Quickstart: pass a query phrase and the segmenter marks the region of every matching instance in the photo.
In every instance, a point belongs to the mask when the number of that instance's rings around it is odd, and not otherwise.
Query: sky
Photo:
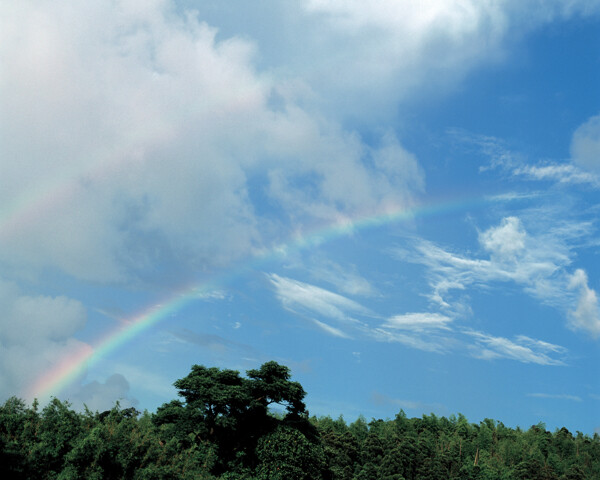
[[[306,391],[309,414],[392,419],[402,408],[408,416],[463,414],[474,423],[489,417],[523,429],[539,422],[589,434],[600,431],[600,69],[600,0],[578,0],[276,1],[106,0],[7,0],[0,5],[0,402],[12,396],[47,402],[52,396],[100,411],[119,404],[151,411],[178,396],[172,384],[195,364],[246,371],[272,359],[287,366]]]

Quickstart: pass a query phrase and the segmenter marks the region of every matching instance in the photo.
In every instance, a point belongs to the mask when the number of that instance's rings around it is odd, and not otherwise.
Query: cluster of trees
[[[182,399],[163,404],[154,414],[117,406],[106,412],[75,412],[68,403],[54,399],[40,411],[37,401],[28,407],[22,400],[12,397],[0,407],[0,479],[124,479],[319,480],[444,480],[448,479],[585,480],[600,479],[600,438],[596,433],[593,438],[578,432],[574,435],[564,428],[551,433],[541,423],[525,430],[511,428],[488,418],[478,424],[469,423],[464,416],[407,418],[402,410],[393,420],[365,420],[362,416],[349,425],[342,419],[309,417],[303,402],[305,392],[300,384],[290,380],[289,368],[269,361],[243,377],[236,371],[194,365],[189,375],[174,382]],[[272,404],[280,405],[285,413],[273,414]]]

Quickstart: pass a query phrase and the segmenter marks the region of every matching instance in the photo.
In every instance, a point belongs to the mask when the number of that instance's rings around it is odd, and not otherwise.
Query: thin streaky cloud
[[[412,332],[408,333],[396,330],[382,327],[376,327],[364,332],[369,337],[379,342],[398,343],[414,349],[430,352],[445,354],[450,353],[453,349],[455,342],[452,337],[440,335],[415,333]]]
[[[357,271],[356,267],[352,265],[341,266],[341,265],[328,259],[319,258],[312,261],[318,265],[309,267],[308,268],[310,275],[317,280],[323,281],[335,287],[341,292],[348,295],[357,295],[365,297],[371,297],[377,295],[377,291],[369,281]]]
[[[371,395],[371,401],[378,405],[387,405],[385,404],[393,405],[398,408],[410,410],[415,409],[425,410],[423,409],[440,411],[441,410],[448,410],[443,404],[431,404],[419,401],[394,398],[374,390]]]
[[[453,326],[454,317],[435,312],[414,312],[392,316],[383,320],[379,325],[373,326],[349,316],[352,313],[368,312],[372,318],[377,315],[356,302],[333,292],[299,281],[272,274],[267,276],[275,287],[277,297],[288,310],[306,317],[314,324],[327,334],[342,338],[357,338],[370,339],[377,342],[396,343],[418,350],[441,354],[451,354],[467,348],[474,358],[485,360],[498,359],[508,359],[526,363],[534,363],[542,365],[564,365],[562,358],[568,352],[564,347],[522,335],[517,336],[512,340],[482,332]],[[342,321],[343,328],[335,327],[324,321],[314,318],[315,313],[322,317]]]
[[[600,188],[600,177],[596,172],[598,168],[597,154],[599,142],[597,132],[590,132],[591,128],[587,129],[585,139],[582,134],[576,135],[579,131],[574,134],[571,148],[573,157],[572,161],[559,162],[546,160],[530,163],[524,155],[513,151],[500,139],[492,136],[479,135],[459,130],[449,130],[448,133],[457,140],[467,145],[472,145],[479,149],[482,154],[489,158],[489,164],[481,167],[479,172],[484,172],[495,169],[501,169],[516,177],[520,177],[532,181],[547,181],[565,185],[587,185],[595,189]],[[596,131],[600,124],[599,117],[592,118],[588,123],[581,126],[585,127],[592,122]],[[585,157],[585,161],[581,161],[581,157]],[[589,144],[593,144],[593,149]]]
[[[526,165],[514,168],[512,171],[515,176],[523,176],[531,180],[544,181],[552,181],[563,184],[587,184],[594,188],[600,188],[600,176],[591,172],[582,169],[570,163],[565,164],[553,163],[544,163],[546,164]]]
[[[541,348],[537,345],[537,341],[533,340],[528,337],[518,337],[513,340],[503,337],[492,335],[478,331],[465,329],[462,333],[473,338],[474,343],[469,348],[473,357],[487,360],[502,359],[501,358],[515,360],[524,363],[532,363],[542,365],[565,365],[564,361],[559,358],[553,358],[548,351],[551,347],[553,352],[567,353],[565,348],[559,346],[547,344],[545,341]]]
[[[387,319],[383,326],[388,328],[415,331],[433,330],[435,329],[448,330],[451,328],[448,325],[454,320],[450,317],[437,313],[420,312],[416,313],[408,313],[400,315],[396,315]]]
[[[569,400],[571,401],[582,402],[581,397],[573,395],[567,394],[558,394],[536,393],[528,393],[527,395],[528,397],[548,399]]]
[[[267,277],[271,283],[275,288],[277,297],[281,301],[283,306],[292,310],[300,308],[331,318],[341,321],[353,323],[358,323],[350,314],[370,315],[372,313],[360,304],[346,297],[322,288],[310,284],[273,274],[268,274]]]
[[[505,217],[500,224],[479,232],[478,239],[481,250],[480,257],[474,257],[450,250],[425,239],[413,237],[395,251],[395,256],[400,260],[425,266],[425,274],[431,290],[426,294],[434,305],[446,312],[464,311],[464,294],[469,294],[477,290],[502,290],[504,284],[515,285],[528,295],[546,305],[555,308],[565,315],[566,324],[572,329],[587,331],[598,337],[600,330],[600,314],[596,292],[588,286],[585,271],[569,273],[574,252],[582,238],[587,238],[593,231],[593,225],[589,222],[567,221],[555,218],[557,212],[529,209],[521,213],[533,231],[528,230],[521,218],[514,216]]]
[[[327,324],[316,319],[312,319],[312,322],[318,327],[327,333],[334,336],[342,338],[352,338],[340,329]]]

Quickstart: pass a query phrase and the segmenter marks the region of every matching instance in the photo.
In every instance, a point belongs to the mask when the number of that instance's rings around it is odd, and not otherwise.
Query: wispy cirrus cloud
[[[439,314],[416,313],[395,316],[386,319],[355,301],[341,295],[311,284],[273,274],[267,276],[275,289],[276,295],[286,309],[306,317],[321,330],[333,336],[344,338],[369,338],[376,341],[400,343],[410,347],[425,351],[442,352],[448,351],[450,341],[449,330],[445,325],[452,320]],[[337,322],[335,328],[324,320]],[[373,319],[377,320],[379,324],[373,325]],[[443,335],[438,332],[445,330]]]
[[[498,359],[506,359],[515,360],[524,363],[532,363],[542,365],[565,365],[565,362],[560,358],[556,358],[554,355],[564,356],[568,351],[563,347],[523,336],[518,336],[512,340],[499,336],[495,336],[485,333],[473,330],[463,330],[464,334],[473,338],[474,343],[469,347],[473,356],[477,358],[489,360]]]
[[[388,328],[394,329],[416,331],[429,331],[437,329],[446,330],[450,329],[448,325],[454,320],[450,317],[437,313],[427,313],[421,312],[419,313],[410,313],[393,316],[387,319],[383,325]]]
[[[332,326],[322,321],[321,321],[314,318],[310,320],[318,327],[327,333],[334,336],[342,338],[351,338],[351,336],[347,333],[338,328]]]
[[[583,169],[571,163],[551,163],[547,162],[534,165],[524,165],[513,168],[512,173],[516,176],[523,176],[530,180],[549,181],[565,184],[586,184],[595,188],[600,188],[600,176],[592,172]]]
[[[360,275],[355,266],[349,265],[342,266],[328,259],[320,258],[312,262],[316,265],[308,268],[309,272],[314,279],[324,281],[336,287],[340,292],[350,295],[356,295],[368,297],[376,295],[377,291],[369,281],[364,276]]]
[[[446,411],[448,408],[441,404],[431,404],[419,401],[395,398],[386,395],[375,390],[371,395],[371,402],[377,405],[392,405],[398,408],[409,410],[415,409],[424,410]]]
[[[456,129],[447,130],[452,137],[465,145],[470,145],[479,150],[487,158],[490,163],[479,168],[483,172],[493,169],[501,169],[516,177],[531,181],[544,181],[566,186],[573,185],[584,185],[596,189],[600,188],[600,114],[590,118],[576,129],[572,136],[570,148],[570,158],[559,161],[555,160],[531,161],[523,155],[514,151],[502,140],[494,136],[480,135]]]
[[[266,276],[275,288],[276,294],[283,306],[289,310],[296,312],[317,314],[340,321],[347,324],[356,324],[358,321],[352,316],[357,314],[362,315],[373,315],[370,311],[357,302],[338,294],[322,288],[303,282],[284,277],[274,274],[270,274]]]
[[[501,284],[512,284],[519,287],[526,293],[536,299],[563,312],[568,320],[567,324],[571,329],[586,331],[596,338],[600,335],[600,311],[596,292],[588,286],[587,275],[583,269],[577,269],[573,274],[569,270],[572,260],[573,243],[590,234],[591,226],[590,222],[573,222],[557,221],[553,224],[551,217],[537,225],[535,234],[527,231],[520,218],[512,216],[503,218],[500,224],[479,232],[478,239],[482,254],[477,258],[450,251],[424,239],[412,239],[412,249],[403,246],[395,251],[396,256],[401,260],[424,265],[431,290],[428,296],[432,302],[444,311],[457,313],[466,310],[462,300],[456,298],[455,292],[463,294],[471,289],[492,289]],[[543,212],[533,211],[526,214],[539,222]]]
[[[551,240],[551,235],[535,238],[527,234],[519,218],[506,216],[498,226],[491,227],[479,234],[479,244],[488,257],[474,258],[449,251],[429,241],[416,239],[412,250],[400,249],[396,251],[398,257],[403,260],[425,265],[428,269],[429,281],[433,291],[430,296],[433,301],[445,307],[451,307],[445,297],[452,290],[463,290],[469,287],[481,287],[486,288],[493,282],[514,282],[521,285],[533,294],[550,302],[555,299],[559,286],[551,281],[560,270],[570,263],[568,248],[563,245],[557,245],[562,248],[553,248],[557,242]]]
[[[394,315],[386,318],[380,316],[351,299],[319,287],[295,280],[272,274],[267,276],[274,287],[277,296],[285,308],[293,312],[308,317],[309,321],[327,334],[342,338],[355,338],[370,339],[378,342],[397,343],[417,350],[445,354],[467,350],[473,357],[485,360],[504,359],[515,360],[524,363],[534,363],[542,365],[564,365],[562,358],[568,351],[563,347],[522,335],[518,336],[511,340],[481,332],[454,325],[454,317],[437,312],[416,312]],[[335,327],[326,322],[332,320],[337,322]],[[373,319],[378,320],[374,325]]]
[[[458,342],[450,332],[441,333],[433,331],[424,332],[420,331],[400,330],[387,328],[383,326],[371,328],[367,333],[368,337],[380,342],[398,343],[414,349],[442,354],[449,353],[457,347]]]
[[[567,394],[559,394],[537,393],[528,393],[527,395],[528,397],[548,399],[567,400],[578,402],[582,402],[581,397],[573,395]]]

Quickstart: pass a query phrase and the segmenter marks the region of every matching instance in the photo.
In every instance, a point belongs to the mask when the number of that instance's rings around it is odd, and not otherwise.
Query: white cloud
[[[531,163],[524,156],[510,150],[503,141],[493,136],[477,135],[459,130],[449,130],[449,134],[459,141],[467,145],[473,145],[489,158],[489,165],[480,167],[480,171],[484,172],[491,169],[499,168],[509,172],[512,176],[523,177],[528,180],[553,182],[564,185],[587,185],[594,188],[600,188],[600,177],[592,166],[594,135],[599,136],[595,130],[598,126],[597,116],[587,121],[574,134],[571,145],[571,153],[572,157],[570,162],[560,162],[547,160]],[[586,160],[577,161],[577,155],[585,156]],[[580,151],[586,153],[574,153]],[[586,168],[585,163],[590,164]]]
[[[338,294],[310,284],[272,274],[267,276],[275,288],[277,297],[285,308],[293,312],[308,316],[312,322],[327,333],[342,338],[351,338],[350,330],[354,335],[364,338],[368,338],[381,342],[389,342],[398,343],[421,350],[435,352],[447,352],[452,342],[451,338],[436,334],[441,330],[448,330],[443,326],[451,319],[435,314],[408,314],[402,320],[402,316],[392,317],[378,326],[373,326],[357,317],[377,318],[377,315],[353,300]],[[343,326],[343,330],[311,317],[317,315],[338,321]],[[425,317],[430,319],[429,325]]]
[[[494,256],[502,260],[512,260],[524,251],[526,234],[519,219],[515,217],[507,217],[502,220],[500,227],[490,227],[487,231],[480,233],[479,240],[482,246]]]
[[[378,318],[377,314],[372,312],[356,302],[333,292],[302,282],[269,273],[268,277],[275,289],[276,295],[286,309],[305,316],[327,334],[342,338],[357,338],[370,339],[378,342],[395,343],[419,350],[441,354],[447,354],[468,348],[474,357],[486,360],[500,358],[544,365],[564,365],[560,358],[568,352],[564,347],[521,335],[517,336],[512,340],[469,329],[454,327],[454,317],[434,312],[415,312],[392,316],[375,325],[356,318],[363,317]],[[336,320],[342,325],[344,329],[335,327],[313,317],[314,315]]]
[[[566,349],[564,347],[528,337],[529,336],[519,335],[515,337],[516,342],[517,342],[521,345],[527,346],[535,350],[546,353],[555,353],[562,354],[566,353]]]
[[[541,365],[564,365],[563,359],[557,358],[553,354],[563,355],[567,352],[563,347],[542,342],[522,336],[518,337],[513,340],[502,337],[495,336],[481,332],[472,330],[465,330],[464,334],[472,337],[475,343],[469,347],[473,356],[481,359],[490,360],[504,358],[519,361],[523,363],[533,363]]]
[[[194,298],[209,301],[213,301],[230,300],[231,296],[226,291],[217,289],[213,289],[211,290],[200,290],[196,293],[193,293]]]
[[[380,342],[385,342],[398,343],[414,349],[430,352],[441,353],[448,353],[455,348],[458,342],[449,334],[441,335],[434,331],[411,331],[407,332],[384,324],[382,326],[373,328],[365,332],[367,336]]]
[[[144,366],[140,367],[130,364],[119,363],[113,366],[114,371],[120,372],[120,374],[128,379],[129,390],[149,392],[161,398],[175,398],[178,393],[172,384],[174,380],[154,371],[150,370]]]
[[[568,312],[569,321],[568,325],[575,330],[582,330],[588,333],[595,339],[600,336],[600,310],[596,291],[592,289],[588,286],[588,279],[585,271],[581,269],[577,269],[570,278],[569,284],[569,288],[578,291],[578,297],[576,309]]]
[[[556,394],[536,393],[530,393],[526,395],[529,397],[549,399],[569,400],[573,401],[580,402],[583,400],[579,397],[574,395],[564,394]]]
[[[600,114],[590,118],[576,129],[571,139],[570,152],[571,157],[569,162],[544,161],[531,164],[525,159],[511,151],[498,139],[491,136],[473,135],[458,131],[450,132],[456,137],[464,142],[477,145],[485,155],[489,156],[491,161],[490,167],[483,167],[481,171],[499,167],[509,171],[515,176],[524,177],[529,180],[538,181],[549,181],[565,185],[587,185],[594,188],[600,188]]]
[[[334,286],[340,291],[349,295],[372,296],[376,295],[376,291],[372,284],[363,276],[359,274],[355,266],[351,265],[342,265],[325,258],[314,258],[310,260],[312,264],[308,269],[312,277],[318,280],[324,281]]]
[[[414,250],[398,249],[395,254],[402,260],[425,265],[431,291],[428,295],[433,304],[454,315],[460,315],[469,310],[464,303],[464,295],[469,293],[469,288],[492,289],[496,283],[513,284],[519,287],[526,293],[546,304],[565,312],[569,311],[576,299],[569,285],[571,275],[568,270],[576,241],[590,233],[590,224],[558,221],[553,213],[537,210],[523,213],[534,230],[529,232],[518,217],[506,217],[499,224],[479,233],[479,243],[489,258],[469,257],[446,250],[439,246],[421,239],[413,240]],[[589,319],[589,308],[585,317],[583,303],[576,322],[581,323],[584,317]],[[588,304],[592,295],[587,292]],[[589,325],[594,325],[591,319]]]
[[[90,348],[85,343],[75,339],[73,335],[84,327],[86,320],[86,311],[81,303],[63,296],[55,297],[24,294],[16,285],[0,279],[0,353],[0,398],[6,398],[12,395],[26,396],[29,389],[40,376],[70,354],[83,348]]]
[[[217,31],[190,15],[181,18],[166,1],[147,3],[141,9],[132,1],[72,3],[24,1],[0,6],[5,29],[0,29],[0,56],[3,64],[0,130],[4,161],[0,162],[0,253],[0,260],[18,269],[52,266],[84,280],[129,281],[134,277],[155,275],[161,263],[192,271],[221,266],[289,233],[285,227],[262,237],[261,226],[272,219],[262,217],[253,192],[277,204],[297,229],[313,222],[378,211],[389,204],[405,205],[414,189],[423,187],[423,175],[415,158],[390,134],[384,134],[378,147],[367,147],[355,134],[345,131],[335,118],[305,108],[306,94],[295,86],[295,80],[256,69],[256,44],[236,37],[217,40]],[[274,95],[281,99],[277,108],[271,104]]]
[[[394,398],[376,391],[371,394],[371,401],[377,405],[393,405],[397,408],[412,410],[416,409],[420,410],[439,411],[447,410],[447,408],[440,404],[429,404],[419,401],[400,399]]]
[[[27,295],[13,283],[0,279],[0,352],[0,399],[16,395],[31,401],[33,396],[45,395],[46,392],[34,391],[35,385],[42,379],[49,375],[60,365],[79,352],[91,350],[91,346],[73,337],[83,329],[86,323],[86,310],[81,302],[62,296]],[[84,404],[93,410],[109,410],[120,399],[122,408],[134,405],[138,402],[129,396],[129,384],[123,375],[111,375],[104,383],[95,381],[82,385],[83,373],[64,390],[60,393],[60,397],[69,401],[78,409],[83,409]],[[46,401],[47,397],[41,397],[40,401]],[[60,392],[51,392],[54,396]]]
[[[366,315],[370,315],[370,311],[358,303],[343,296],[316,286],[274,274],[270,274],[268,277],[270,281],[275,288],[277,296],[282,303],[284,307],[292,311],[303,312],[309,312],[331,318],[345,323],[356,324],[357,320],[352,317],[353,314]]]
[[[495,288],[495,283],[512,283],[543,303],[564,312],[569,329],[584,331],[597,339],[600,335],[600,308],[596,291],[589,287],[586,273],[581,268],[570,274],[572,250],[580,239],[590,233],[590,223],[572,223],[556,220],[553,215],[543,218],[548,212],[537,210],[524,213],[535,226],[535,233],[528,232],[518,217],[505,217],[498,226],[493,226],[480,233],[478,238],[483,251],[489,254],[489,258],[472,258],[448,251],[437,245],[421,239],[413,239],[414,251],[400,247],[395,253],[399,259],[424,265],[431,289],[428,295],[432,303],[453,318],[464,317],[465,312],[471,314],[470,309],[465,303],[466,296],[472,288],[489,290]],[[516,340],[519,348],[525,346],[537,352],[558,353],[552,345],[520,335]],[[498,349],[478,349],[478,356],[491,358],[499,355]],[[402,321],[411,324],[411,320],[400,317]],[[503,342],[490,342],[499,347]]]
[[[82,410],[86,406],[92,411],[103,411],[108,410],[115,406],[115,402],[119,400],[120,408],[127,408],[137,405],[137,400],[129,397],[129,393],[130,387],[128,382],[122,374],[113,374],[103,382],[93,381],[82,386],[73,391],[67,391],[64,396],[68,399],[75,409]]]
[[[600,172],[600,115],[596,115],[587,120],[587,121],[577,128],[573,135],[570,150],[572,161],[579,166],[589,171]]]
[[[341,330],[316,319],[312,319],[312,322],[327,333],[331,335],[336,336],[342,338],[350,338],[350,336]]]
[[[312,14],[315,24],[310,31],[314,40],[306,49],[312,56],[312,70],[303,73],[308,83],[324,93],[323,97],[338,110],[344,111],[360,120],[361,116],[371,118],[394,114],[396,102],[408,99],[415,95],[437,95],[455,86],[476,66],[503,61],[510,46],[525,34],[548,22],[578,15],[593,15],[600,10],[599,4],[581,0],[566,3],[559,0],[543,2],[543,6],[536,2],[477,0],[440,0],[416,3],[409,0],[386,0],[377,2],[325,0],[305,0],[306,11]],[[314,55],[319,50],[325,55]],[[346,102],[350,96],[354,102]]]
[[[546,163],[535,165],[525,165],[514,168],[513,173],[515,175],[527,177],[532,180],[545,181],[552,181],[564,184],[587,184],[596,188],[600,187],[600,177],[594,173],[582,169],[575,165],[571,164]]]
[[[385,322],[384,326],[388,328],[421,332],[438,329],[445,330],[449,329],[448,324],[452,322],[453,319],[447,316],[437,313],[406,313],[408,314],[398,315],[391,317]]]

